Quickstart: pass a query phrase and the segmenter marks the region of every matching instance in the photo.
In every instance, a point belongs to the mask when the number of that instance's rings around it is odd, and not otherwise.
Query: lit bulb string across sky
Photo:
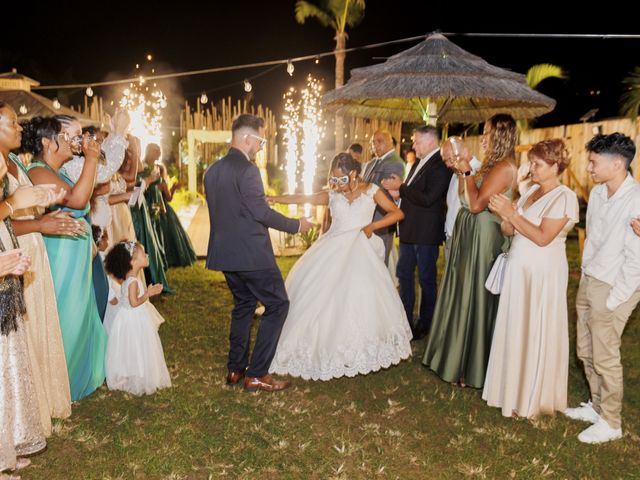
[[[164,74],[156,74],[144,78],[148,80],[157,80],[184,77],[196,75],[270,66],[288,65],[297,62],[312,60],[335,55],[335,51],[319,53],[291,58],[220,67]],[[448,36],[487,37],[543,38],[576,38],[599,39],[640,39],[640,34],[547,34],[525,33],[469,33],[433,32]],[[54,85],[44,85],[32,88],[32,90],[46,90],[97,87],[123,84],[138,81],[140,76],[125,79],[108,81]],[[345,53],[381,47],[394,44],[414,41],[426,38],[428,34],[375,43],[357,47],[352,47],[341,51]]]

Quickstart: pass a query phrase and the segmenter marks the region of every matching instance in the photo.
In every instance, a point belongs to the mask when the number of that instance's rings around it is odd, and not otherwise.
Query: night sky
[[[146,53],[153,53],[156,72],[162,73],[272,60],[330,51],[334,46],[332,31],[312,19],[302,26],[294,21],[294,0],[246,1],[173,2],[170,8],[158,8],[154,2],[17,2],[12,16],[4,15],[3,36],[0,46],[0,71],[8,71],[13,67],[45,84],[97,81],[132,76],[136,62],[144,66]],[[599,108],[598,119],[617,115],[623,77],[635,66],[640,66],[640,40],[475,38],[452,36],[450,40],[495,65],[523,73],[535,63],[554,63],[568,70],[569,80],[547,80],[539,89],[559,101],[555,111],[539,119],[538,126],[574,123],[591,108]],[[368,0],[364,21],[350,32],[349,47],[426,34],[437,30],[445,32],[592,33],[640,33],[634,12],[603,4],[596,10],[585,10],[579,14],[588,17],[587,21],[578,21],[574,14],[560,12],[540,3],[510,3],[507,8],[493,11],[480,4],[473,8],[455,7],[454,2],[440,2],[444,6],[434,7],[431,2]],[[301,85],[309,72],[323,79],[326,89],[333,86],[334,59],[328,56],[317,65],[312,61],[297,64],[293,79],[288,76],[284,65],[252,81],[254,102],[266,105],[280,113],[282,93],[291,85]],[[264,72],[265,67],[231,72],[187,77],[165,88],[176,111],[187,97],[192,104],[203,90],[214,100],[230,95],[235,99],[243,97],[242,79]],[[383,61],[386,57],[417,44],[412,42],[347,54],[346,70]],[[38,92],[68,103],[80,104],[83,90]],[[108,96],[110,91],[96,87],[96,94]],[[506,15],[514,19],[510,22],[496,21]]]

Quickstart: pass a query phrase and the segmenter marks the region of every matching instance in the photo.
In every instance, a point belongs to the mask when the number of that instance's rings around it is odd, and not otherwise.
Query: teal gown
[[[464,379],[465,384],[477,388],[483,388],[500,295],[491,294],[485,287],[485,282],[496,257],[502,252],[505,240],[500,227],[500,219],[487,209],[477,214],[470,213],[465,197],[461,194],[461,207],[457,215],[451,242],[451,249],[439,291],[434,313],[431,330],[422,363],[435,372],[444,380],[452,383]],[[511,189],[504,194],[511,198]]]
[[[107,337],[99,315],[93,288],[92,269],[92,243],[91,228],[86,218],[89,211],[89,202],[82,210],[60,206],[48,207],[52,210],[60,209],[71,212],[74,218],[83,222],[87,231],[85,235],[76,237],[43,235],[49,259],[54,286],[71,390],[71,400],[76,401],[89,395],[102,385],[105,379],[105,357]],[[29,171],[36,167],[43,167],[52,170],[48,165],[40,162],[34,162],[27,167]],[[73,182],[61,172],[53,172],[72,187]]]

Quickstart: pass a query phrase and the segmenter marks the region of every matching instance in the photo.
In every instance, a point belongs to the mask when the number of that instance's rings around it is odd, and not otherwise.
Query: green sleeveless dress
[[[55,292],[67,366],[72,400],[77,401],[89,395],[105,381],[105,370],[104,365],[107,337],[99,315],[94,292],[92,274],[91,228],[87,218],[90,206],[88,202],[84,209],[74,209],[58,205],[49,207],[50,210],[62,210],[71,212],[74,218],[84,222],[87,233],[78,237],[43,235],[51,270]],[[74,185],[73,181],[61,172],[55,172],[46,163],[34,162],[27,167],[28,172],[37,167],[43,167],[52,171],[70,186]]]
[[[500,218],[486,209],[477,214],[471,213],[465,198],[461,194],[461,207],[457,215],[451,242],[451,249],[439,291],[434,313],[431,330],[422,363],[446,381],[455,382],[463,378],[466,385],[481,389],[484,383],[499,300],[499,295],[492,294],[485,287],[485,282],[496,257],[501,253],[506,242],[500,228]],[[511,198],[512,194],[510,189],[504,194]]]

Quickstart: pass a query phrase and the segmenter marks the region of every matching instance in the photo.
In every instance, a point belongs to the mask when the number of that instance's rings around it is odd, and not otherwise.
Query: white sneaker
[[[586,429],[578,435],[578,440],[584,443],[595,444],[602,443],[618,439],[622,437],[622,428],[615,429],[611,428],[607,422],[601,418],[595,423]]]
[[[580,407],[572,408],[567,408],[563,413],[568,417],[572,419],[584,421],[594,424],[601,419],[600,415],[593,409],[591,400],[587,403],[581,402]]]

